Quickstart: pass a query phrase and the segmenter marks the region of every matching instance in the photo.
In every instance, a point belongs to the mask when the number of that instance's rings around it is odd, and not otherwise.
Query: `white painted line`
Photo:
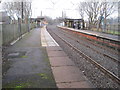
[[[46,31],[47,33],[52,40],[56,45],[56,46],[60,46],[58,44],[52,37],[48,32],[46,29]]]
[[[14,45],[20,38],[19,36],[17,39],[10,43],[10,45]],[[27,33],[26,33],[22,35],[21,38],[25,36]]]
[[[10,45],[14,45],[20,38],[19,36],[17,39],[10,43]],[[21,38],[25,36],[25,35],[29,33],[27,32],[21,36]],[[32,31],[31,29],[30,32]]]
[[[10,45],[14,45],[19,39],[18,37],[17,39],[10,43]]]
[[[47,28],[41,28],[41,40],[42,46],[59,46],[57,43],[48,32],[46,29]]]

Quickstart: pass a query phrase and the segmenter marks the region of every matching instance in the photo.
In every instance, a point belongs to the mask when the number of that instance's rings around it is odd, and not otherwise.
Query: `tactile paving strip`
[[[46,47],[49,46],[60,46],[58,44],[52,37],[48,32],[44,26],[42,29],[41,27],[41,40],[42,46]]]

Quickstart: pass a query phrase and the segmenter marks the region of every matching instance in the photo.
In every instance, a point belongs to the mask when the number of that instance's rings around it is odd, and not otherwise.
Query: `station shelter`
[[[65,26],[72,28],[79,29],[84,29],[85,25],[84,27],[84,20],[82,19],[71,19],[65,18],[64,21]]]
[[[45,18],[37,17],[39,18],[36,18],[37,27],[41,27],[42,25],[42,20],[43,22]]]

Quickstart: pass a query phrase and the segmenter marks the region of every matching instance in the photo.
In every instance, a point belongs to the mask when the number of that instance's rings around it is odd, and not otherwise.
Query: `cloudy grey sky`
[[[62,16],[62,11],[65,15],[66,14],[67,17],[72,18],[80,18],[80,16],[78,10],[77,4],[80,2],[82,2],[86,1],[90,2],[90,0],[29,0],[32,1],[32,17],[42,16],[41,15],[41,11],[42,13],[42,15],[49,16],[53,18],[60,17]],[[20,0],[1,0],[4,1],[10,2],[13,1],[22,1]],[[111,14],[111,17],[117,17],[118,15],[117,11],[116,14],[115,12],[112,16]],[[120,1],[120,0],[106,0],[110,2],[110,1],[114,2],[112,1],[118,1],[116,2]],[[100,1],[106,1],[104,0],[97,0]],[[87,20],[87,17],[86,18]]]
[[[62,16],[62,10],[64,14],[66,14],[67,17],[72,18],[80,18],[79,12],[78,11],[78,7],[77,7],[79,2],[87,1],[91,1],[89,0],[32,0],[32,7],[33,13],[32,17],[36,17],[41,15],[41,11],[43,16],[45,16],[43,15],[49,16],[53,18],[60,17]],[[118,13],[116,12],[110,17],[117,17],[118,15]],[[117,1],[117,2],[120,0],[108,0],[109,2],[112,1],[110,2]],[[106,1],[104,0],[97,0],[100,1]],[[87,17],[86,18],[87,20]]]
[[[65,15],[65,12],[67,16],[71,18],[79,18],[80,17],[78,11],[77,9],[76,11],[77,7],[77,3],[78,3],[83,0],[32,0],[32,5],[33,13],[33,17],[35,17],[41,15],[41,11],[43,16],[44,15],[49,16],[53,18],[62,16],[62,11]]]

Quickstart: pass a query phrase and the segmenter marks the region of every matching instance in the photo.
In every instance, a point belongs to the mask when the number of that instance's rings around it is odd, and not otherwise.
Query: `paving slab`
[[[68,82],[74,82],[85,81],[86,79],[82,77],[84,76],[79,70],[79,69],[74,66],[63,66],[61,67],[52,67],[52,69],[54,76],[55,80],[57,83]]]
[[[91,86],[87,79],[82,72],[80,72],[79,68],[75,66],[74,62],[70,59],[60,46],[53,46],[49,47],[48,48],[49,44],[46,48],[48,55],[50,63],[52,70],[56,83],[57,87],[60,88],[90,88]],[[50,45],[53,42],[48,41]],[[48,40],[49,40],[48,36],[47,39]]]
[[[67,66],[74,66],[75,65],[73,61],[72,61],[67,57],[51,57],[49,58],[51,66],[54,67]]]
[[[48,56],[51,57],[64,57],[68,55],[63,51],[48,51]]]
[[[67,55],[62,49],[60,46],[57,46],[53,47],[46,47],[47,52],[49,57],[49,59],[51,66],[52,70],[56,83],[56,84],[58,88],[91,88],[92,86],[89,82],[88,80],[80,70],[76,67],[74,63]]]
[[[62,51],[62,48],[59,46],[55,46],[53,47],[46,47],[46,50],[49,51]]]
[[[69,88],[67,87],[72,88],[90,88],[92,86],[90,84],[85,81],[80,81],[82,82],[74,82],[62,83],[57,83],[57,87],[62,88]]]

